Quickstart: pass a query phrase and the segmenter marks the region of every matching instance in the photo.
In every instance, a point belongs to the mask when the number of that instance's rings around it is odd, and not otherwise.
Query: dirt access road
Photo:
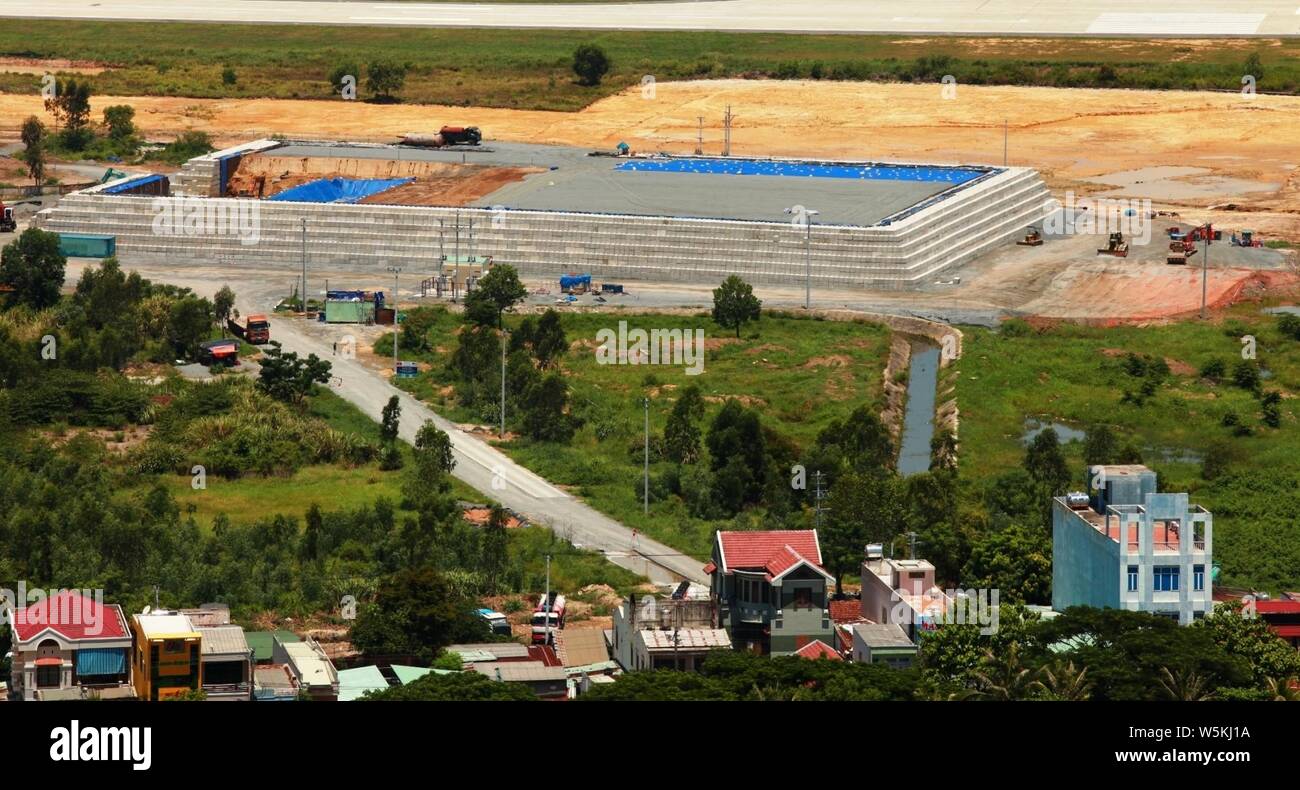
[[[334,344],[357,328],[272,316],[272,337],[286,349],[302,356],[313,353],[332,363],[332,390],[378,422],[390,396],[399,396],[402,410],[398,435],[412,444],[419,428],[428,419],[450,435],[457,464],[452,474],[465,483],[579,546],[602,553],[610,561],[660,584],[686,580],[708,583],[700,561],[643,536],[634,536],[631,530],[580,501],[514,461],[480,437],[468,433],[437,414],[408,393],[397,389],[371,364],[377,361],[373,354],[358,353],[353,360],[336,354]],[[239,291],[241,313],[270,312],[296,277],[293,272],[242,272],[235,278],[227,270],[134,265],[129,268],[154,281],[187,287],[210,299],[221,286],[232,282]],[[77,259],[69,262],[65,286],[77,282],[88,261]]]

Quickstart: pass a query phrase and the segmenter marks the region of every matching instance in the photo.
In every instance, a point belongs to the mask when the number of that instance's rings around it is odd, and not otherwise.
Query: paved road
[[[220,21],[231,22],[289,22],[340,25],[604,29],[776,31],[796,32],[1011,35],[1192,36],[1294,36],[1300,34],[1297,0],[1153,0],[1139,4],[1123,0],[941,0],[923,3],[910,0],[727,0],[723,1],[600,4],[389,3],[370,1],[317,2],[301,0],[109,0],[0,0],[0,16],[83,19]]]
[[[582,547],[603,552],[610,561],[662,583],[686,579],[707,584],[701,562],[643,536],[633,537],[631,530],[558,489],[539,476],[512,461],[507,455],[434,413],[414,397],[394,387],[373,370],[356,361],[336,356],[330,343],[300,331],[294,320],[272,318],[272,335],[286,350],[304,355],[313,353],[332,362],[335,392],[379,422],[383,408],[394,394],[401,398],[400,438],[412,443],[421,424],[430,419],[451,437],[456,461],[454,476]]]

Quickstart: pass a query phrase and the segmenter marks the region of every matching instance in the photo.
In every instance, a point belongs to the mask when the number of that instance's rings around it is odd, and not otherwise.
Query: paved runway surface
[[[396,26],[826,32],[1005,35],[1192,36],[1292,36],[1300,34],[1300,0],[1155,0],[1139,4],[1109,0],[941,0],[922,4],[912,0],[747,0],[602,4],[393,3],[356,1],[324,2],[302,0],[83,0],[0,0],[0,16],[78,19],[170,20]]]

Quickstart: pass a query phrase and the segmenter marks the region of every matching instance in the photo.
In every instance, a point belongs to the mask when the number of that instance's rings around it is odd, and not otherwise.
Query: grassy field
[[[703,431],[727,397],[737,397],[760,414],[763,424],[805,449],[832,420],[845,418],[858,405],[876,403],[882,392],[882,372],[888,356],[889,332],[882,325],[765,317],[756,325],[747,325],[739,341],[705,316],[565,314],[562,322],[571,347],[561,364],[571,388],[572,410],[586,421],[568,446],[517,439],[502,445],[512,458],[583,499],[606,514],[689,554],[706,557],[717,523],[694,519],[676,499],[651,503],[649,517],[643,513],[641,496],[643,423],[642,399],[648,396],[651,434],[661,434],[679,390],[692,384],[699,386],[708,406]],[[681,367],[600,365],[595,356],[597,332],[604,327],[617,331],[618,320],[627,320],[629,328],[702,328],[706,335],[704,373],[689,377]],[[401,383],[449,418],[463,422],[491,422],[459,405],[443,382],[425,374]],[[457,344],[452,334],[459,325],[458,315],[444,314],[430,333],[435,351],[425,359],[441,367]],[[652,479],[669,468],[667,462],[651,464]],[[390,335],[375,341],[379,349],[392,344]]]
[[[1300,588],[1300,504],[1294,493],[1300,481],[1300,423],[1294,397],[1300,389],[1300,343],[1277,332],[1275,316],[1264,314],[1259,306],[1242,304],[1214,322],[1187,321],[1163,326],[1100,328],[1065,325],[1015,338],[981,329],[967,329],[957,386],[961,415],[961,466],[964,477],[981,483],[1023,462],[1026,420],[1053,421],[1078,430],[1100,423],[1111,426],[1122,445],[1130,441],[1142,450],[1144,460],[1158,473],[1162,491],[1185,491],[1215,514],[1215,559],[1223,564],[1223,584],[1278,590]],[[1263,425],[1261,404],[1251,393],[1232,384],[1232,367],[1242,359],[1243,335],[1254,335],[1263,388],[1282,393],[1280,428]],[[1127,352],[1165,359],[1171,371],[1154,395],[1144,403],[1124,402],[1124,391],[1137,392],[1141,381],[1122,369]],[[1201,460],[1211,454],[1229,459],[1228,473],[1204,479]],[[1225,361],[1228,375],[1218,384],[1198,374],[1212,359]],[[1079,486],[1085,477],[1081,442],[1067,444],[1067,456],[1079,471]],[[1231,412],[1252,434],[1238,437],[1223,421]]]
[[[960,83],[1149,88],[1215,88],[1240,90],[1245,60],[1253,52],[1261,52],[1264,68],[1257,85],[1261,91],[1292,92],[1300,89],[1300,40],[1221,41],[1211,48],[1200,42],[1170,40],[1006,39],[897,36],[754,34],[733,33],[459,29],[447,30],[286,25],[282,26],[74,21],[8,20],[0,29],[0,57],[59,58],[108,64],[114,68],[90,78],[95,94],[209,97],[331,98],[328,76],[338,64],[385,59],[410,65],[402,100],[410,102],[573,111],[652,75],[658,80],[733,77],[934,82],[951,73]],[[571,67],[573,49],[584,43],[598,43],[609,55],[614,65],[601,86],[576,85]],[[35,93],[40,88],[38,75],[0,74],[0,91]],[[222,80],[227,67],[236,73],[233,85]]]

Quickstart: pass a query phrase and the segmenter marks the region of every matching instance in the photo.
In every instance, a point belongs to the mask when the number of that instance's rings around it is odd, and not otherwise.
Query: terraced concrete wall
[[[496,262],[515,265],[525,277],[552,277],[571,272],[588,272],[598,279],[714,283],[733,273],[752,283],[802,285],[805,275],[805,228],[791,224],[513,210],[362,205],[331,205],[211,198],[187,202],[256,219],[256,238],[231,232],[161,236],[155,228],[160,206],[152,198],[104,195],[90,191],[67,196],[59,205],[38,215],[38,226],[51,230],[115,235],[122,261],[215,262],[256,265],[299,264],[302,256],[302,220],[307,220],[307,255],[312,268],[362,270],[398,264],[411,273],[436,274],[442,256],[491,255]],[[1021,234],[1025,226],[1043,219],[1048,191],[1035,171],[1011,168],[885,227],[812,226],[811,234],[811,279],[815,287],[909,288],[931,281],[941,273]],[[211,194],[212,166],[193,162],[178,180],[185,195]]]

